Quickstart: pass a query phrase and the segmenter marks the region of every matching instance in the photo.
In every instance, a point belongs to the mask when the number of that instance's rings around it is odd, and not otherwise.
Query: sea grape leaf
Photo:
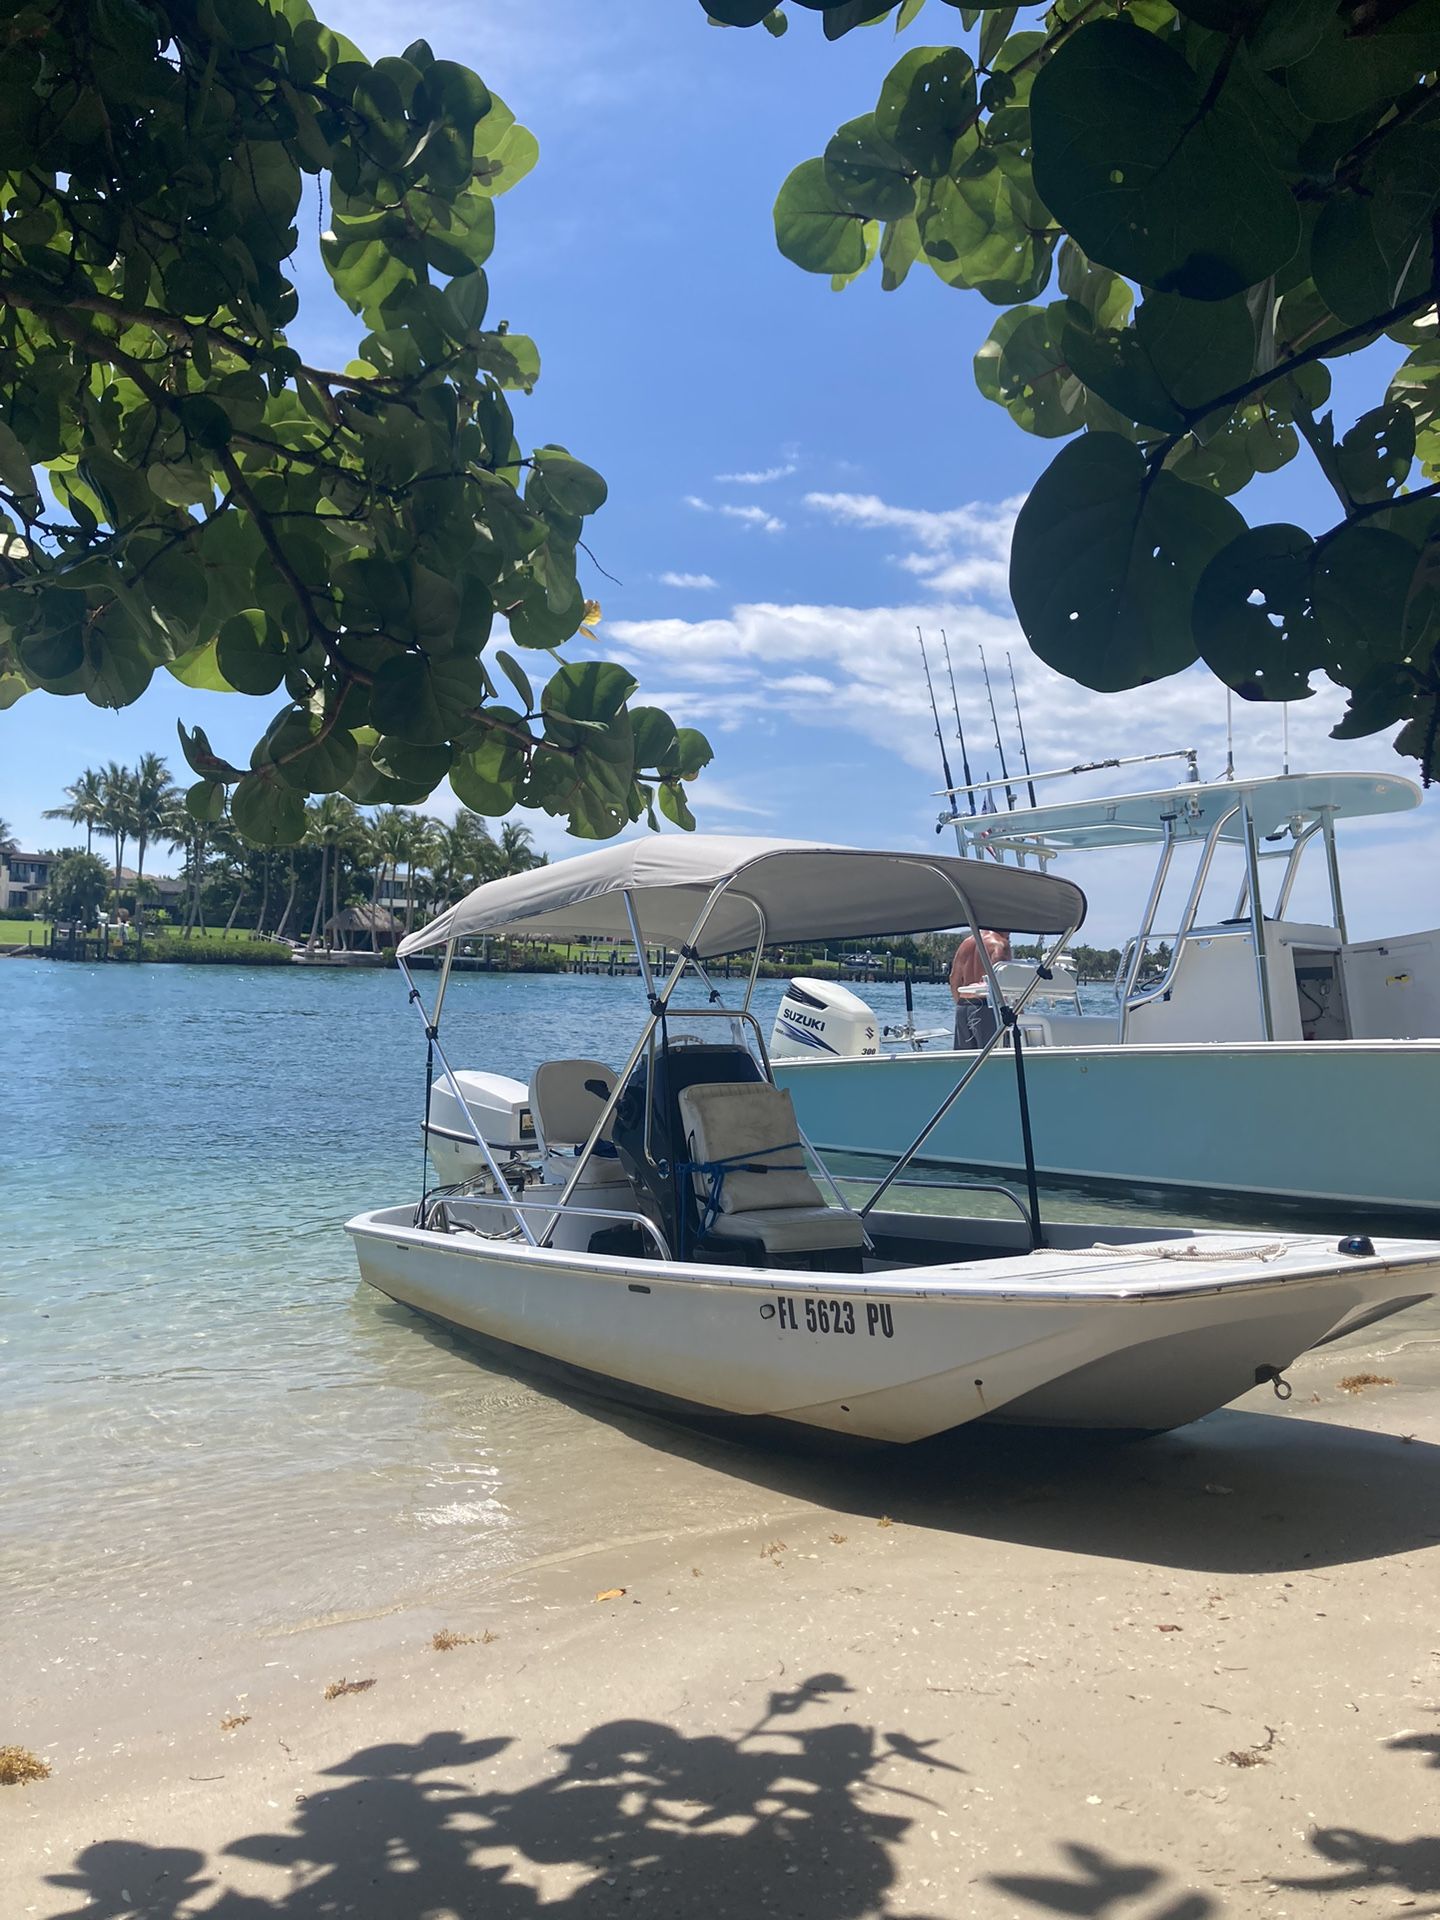
[[[1201,657],[1215,675],[1248,700],[1296,700],[1310,695],[1309,677],[1322,663],[1325,652],[1310,593],[1314,541],[1306,531],[1291,525],[1277,524],[1245,529],[1210,560],[1200,578],[1194,597],[1193,630]]]
[[[1197,657],[1190,612],[1196,586],[1209,560],[1244,528],[1242,517],[1229,503],[1164,471],[1151,472],[1139,449],[1115,433],[1088,433],[1062,450],[1030,492],[1015,525],[1009,582],[1017,615],[1035,653],[1058,671],[1100,691],[1118,691],[1176,672]]]
[[[1034,178],[1040,197],[1089,258],[1151,289],[1219,301],[1250,286],[1284,264],[1300,242],[1300,218],[1292,195],[1243,113],[1228,107],[1223,85],[1215,97],[1176,47],[1122,20],[1091,21],[1063,43],[1036,76],[1030,103],[1035,155]]]
[[[831,275],[852,273],[864,266],[870,241],[868,220],[852,212],[832,191],[822,159],[808,160],[793,170],[780,189],[774,208],[776,240],[782,254],[806,271]]]
[[[893,221],[914,213],[915,192],[904,156],[879,133],[874,113],[846,122],[829,142],[823,160],[825,182],[838,203],[849,212],[869,220]]]
[[[960,135],[973,125],[978,110],[974,64],[964,50],[957,47],[922,47],[910,49],[892,68],[883,85],[874,116],[875,132],[911,167],[926,178],[935,178],[948,170]]]
[[[975,356],[975,379],[981,394],[1006,409],[1019,426],[1041,437],[1060,437],[1074,432],[1084,425],[1085,390],[1068,365],[1062,343],[1064,312],[1070,303],[1062,301],[1045,308],[1019,305],[1002,314]]]

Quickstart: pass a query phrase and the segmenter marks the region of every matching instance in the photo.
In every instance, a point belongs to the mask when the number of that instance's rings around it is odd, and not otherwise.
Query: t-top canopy
[[[989,816],[977,835],[987,845],[1037,844],[1053,850],[1078,850],[1115,846],[1156,845],[1169,819],[1175,840],[1206,839],[1218,819],[1231,814],[1219,837],[1229,843],[1243,840],[1243,825],[1237,810],[1242,799],[1249,802],[1258,838],[1265,839],[1293,821],[1309,822],[1328,812],[1335,818],[1355,818],[1408,810],[1421,804],[1420,788],[1398,776],[1351,771],[1312,775],[1283,775],[1257,779],[1181,785],[1158,791],[1096,797]]]
[[[630,892],[644,939],[675,948],[690,942],[701,959],[750,948],[763,933],[764,944],[936,931],[968,921],[957,887],[982,927],[1008,932],[1058,933],[1082,923],[1086,898],[1074,883],[1037,872],[938,854],[872,851],[825,844],[727,835],[674,835],[620,844],[484,884],[400,944],[400,957],[473,935],[489,934],[561,939],[630,937],[624,894]],[[691,938],[706,902],[717,887],[724,890],[697,937]]]

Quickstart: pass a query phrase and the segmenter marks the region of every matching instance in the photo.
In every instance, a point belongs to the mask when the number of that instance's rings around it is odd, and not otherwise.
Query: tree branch
[[[1315,342],[1262,374],[1252,375],[1244,382],[1195,408],[1180,408],[1186,424],[1156,444],[1149,457],[1153,468],[1157,468],[1174,448],[1202,421],[1216,413],[1230,411],[1254,394],[1282,380],[1303,366],[1324,358],[1353,342],[1378,333],[1423,311],[1434,303],[1434,293],[1427,291],[1361,323],[1353,325]]]

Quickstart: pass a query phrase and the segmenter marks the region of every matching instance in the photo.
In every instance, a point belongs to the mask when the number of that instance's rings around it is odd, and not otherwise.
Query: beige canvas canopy
[[[644,939],[673,949],[689,943],[701,960],[763,944],[927,932],[971,924],[1006,932],[1056,934],[1078,926],[1085,916],[1085,896],[1072,882],[1033,871],[939,854],[864,849],[738,835],[657,836],[609,846],[561,862],[483,884],[399,945],[400,958],[467,937],[487,934],[567,940],[590,936],[629,940],[626,894],[630,895]],[[707,903],[719,892],[701,930],[692,938]]]

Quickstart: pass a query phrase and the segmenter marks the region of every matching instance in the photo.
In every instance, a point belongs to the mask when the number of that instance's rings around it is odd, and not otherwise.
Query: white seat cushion
[[[775,1208],[824,1207],[823,1197],[806,1168],[790,1094],[762,1082],[697,1084],[680,1091],[678,1103],[691,1161],[697,1165],[723,1165],[719,1210],[726,1213]],[[696,1193],[708,1201],[714,1176],[696,1174]]]
[[[596,1060],[577,1058],[545,1062],[537,1067],[530,1083],[530,1102],[536,1126],[547,1155],[570,1158],[568,1150],[584,1144],[615,1084],[617,1074],[606,1064]],[[581,1188],[628,1186],[630,1181],[608,1141],[608,1127],[581,1175]]]
[[[743,1213],[722,1213],[716,1216],[710,1231],[713,1238],[761,1240],[768,1256],[860,1248],[866,1245],[865,1228],[857,1215],[822,1205],[815,1207],[762,1209]]]
[[[716,1170],[693,1175],[697,1197],[708,1213],[713,1203],[716,1174],[721,1171],[718,1206],[710,1221],[709,1233],[718,1238],[761,1241],[768,1256],[859,1248],[868,1244],[863,1222],[852,1213],[828,1206],[805,1165],[790,1094],[763,1083],[720,1083],[684,1088],[678,1099],[692,1164]]]
[[[537,1067],[530,1083],[530,1101],[538,1132],[548,1148],[584,1143],[617,1081],[615,1071],[600,1061],[580,1058],[548,1061]]]

